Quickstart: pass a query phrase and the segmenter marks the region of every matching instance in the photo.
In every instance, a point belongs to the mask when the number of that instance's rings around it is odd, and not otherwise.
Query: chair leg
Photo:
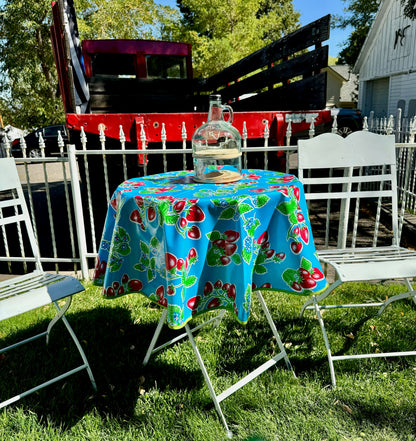
[[[57,309],[57,313],[49,323],[46,333],[46,344],[49,344],[49,340],[50,334],[52,328],[64,315],[69,308],[72,302],[72,296],[66,297],[66,301],[62,308],[60,307],[57,302],[54,302],[55,308]]]
[[[164,309],[161,316],[156,329],[149,346],[142,364],[145,366],[147,365],[151,355],[152,355],[154,347],[156,344],[162,328],[167,316],[167,309]]]
[[[203,374],[205,381],[207,385],[216,410],[219,415],[222,422],[226,430],[228,438],[232,438],[232,432],[230,431],[221,408],[220,404],[207,371],[204,363],[197,347],[190,328],[188,324],[186,324],[185,329],[188,337],[197,359],[200,368]]]
[[[91,369],[89,363],[80,343],[68,321],[65,316],[64,317],[63,315],[62,320],[65,325],[75,344],[77,348],[84,363],[84,367],[87,371],[89,377],[93,388],[96,392],[97,391],[97,387],[96,382]]]
[[[296,379],[296,376],[286,351],[276,327],[269,311],[262,295],[260,291],[256,291],[259,300],[268,322],[274,336],[278,344],[280,351],[285,361],[287,368],[291,371]]]
[[[319,303],[327,297],[328,297],[330,293],[332,293],[334,289],[335,289],[343,283],[340,279],[338,279],[328,287],[323,293],[318,296],[314,296],[306,301],[302,307],[300,314],[300,318],[302,318],[305,310],[308,309],[315,309],[315,302]]]
[[[409,291],[405,293],[398,294],[391,297],[383,303],[383,306],[381,307],[376,315],[377,317],[381,315],[386,307],[391,303],[395,301],[404,299],[408,298],[412,298],[416,305],[416,292],[413,288],[409,280],[406,277],[405,282],[407,287]]]
[[[316,296],[313,296],[313,301],[314,307],[318,321],[320,325],[324,340],[327,352],[327,356],[329,365],[331,380],[333,388],[336,388],[336,381],[334,368],[332,355],[327,334],[322,316],[320,310],[318,303],[318,300]]]
[[[88,360],[76,335],[64,314],[68,309],[70,305],[72,300],[70,295],[61,309],[57,302],[53,302],[57,310],[57,314],[55,316],[51,321],[48,326],[46,335],[46,339],[47,345],[49,342],[49,335],[52,328],[57,322],[61,319],[67,329],[75,344],[79,352],[84,364],[82,367],[86,369],[91,382],[92,386],[95,391],[97,390],[97,386],[91,369]]]

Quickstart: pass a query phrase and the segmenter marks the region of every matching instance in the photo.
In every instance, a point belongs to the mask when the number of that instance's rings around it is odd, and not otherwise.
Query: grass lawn
[[[217,441],[227,439],[190,346],[186,340],[153,356],[145,369],[141,364],[161,312],[142,295],[129,295],[113,300],[102,299],[98,288],[87,285],[86,292],[75,296],[68,317],[83,345],[97,381],[98,391],[94,393],[85,370],[0,410],[0,440],[112,440],[186,440]],[[327,359],[319,325],[311,311],[300,320],[299,313],[304,298],[268,292],[265,298],[294,367],[297,378],[281,362],[222,402],[222,408],[235,440],[317,440],[368,440],[375,441],[416,440],[416,361],[415,357],[335,362],[338,388],[331,390]],[[240,325],[229,314],[215,330],[209,325],[196,335],[196,340],[217,391],[222,391],[268,358],[276,346],[259,306],[255,303],[247,326]],[[375,309],[335,310],[324,314],[334,352],[414,350],[416,338],[416,307],[409,299],[389,306],[380,320],[372,318]],[[44,381],[49,372],[57,373],[79,361],[63,325],[59,324],[52,332],[49,348],[45,348],[44,341],[38,341],[0,356],[0,398],[5,399],[33,385],[32,379]],[[23,317],[2,322],[0,330],[3,345],[36,328],[43,329],[53,313],[51,306]],[[350,284],[338,289],[337,296],[354,300],[358,292],[367,300],[384,299],[392,290],[398,293],[401,287],[363,284]],[[165,327],[161,339],[178,333]]]

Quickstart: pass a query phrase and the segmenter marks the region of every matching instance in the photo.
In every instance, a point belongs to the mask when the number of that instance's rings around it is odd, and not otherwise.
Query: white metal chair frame
[[[416,355],[416,350],[411,351],[341,355],[333,356],[321,312],[325,309],[374,306],[379,308],[377,316],[393,301],[411,298],[416,304],[416,294],[409,280],[416,276],[416,252],[399,246],[398,209],[395,139],[393,135],[379,135],[364,131],[351,133],[346,139],[334,134],[327,133],[308,140],[298,140],[298,157],[299,177],[305,187],[306,200],[327,200],[327,225],[331,201],[336,200],[341,201],[338,234],[338,243],[335,249],[318,249],[318,255],[321,263],[330,265],[335,271],[335,281],[320,295],[311,297],[302,307],[301,317],[306,309],[315,310],[324,338],[329,363],[332,385],[336,386],[335,372],[333,362],[349,359]],[[321,303],[336,288],[346,282],[372,281],[385,280],[403,279],[408,291],[391,297],[384,302],[337,305],[325,305]],[[378,201],[373,242],[371,247],[360,247],[356,246],[360,199],[372,198]],[[391,203],[392,211],[391,223],[392,231],[392,246],[377,246],[378,232],[380,221],[381,204],[388,199]],[[350,205],[351,201],[355,201],[354,221],[351,229],[348,228]],[[347,231],[352,232],[351,246],[347,246]],[[315,185],[324,186],[326,191],[313,190]],[[379,174],[366,173],[369,169],[378,170]],[[340,175],[332,172],[336,169],[342,170]],[[326,246],[328,242],[328,224],[326,236]],[[328,169],[327,175],[321,172]]]
[[[278,345],[280,351],[274,356],[224,391],[217,395],[200,353],[193,337],[193,333],[209,323],[213,323],[218,326],[226,312],[223,309],[218,315],[191,329],[188,323],[185,326],[185,332],[171,340],[155,348],[159,336],[167,316],[167,309],[163,311],[160,319],[146,354],[143,363],[144,367],[149,361],[151,355],[177,342],[186,337],[188,337],[194,352],[208,388],[216,410],[226,430],[228,438],[232,438],[232,433],[229,428],[221,408],[220,403],[235,392],[264,372],[273,366],[283,358],[288,369],[292,371],[294,376],[296,377],[283,344],[273,320],[262,295],[260,291],[255,291],[267,320]]]
[[[82,359],[82,364],[66,372],[0,403],[0,409],[30,394],[80,371],[86,369],[93,387],[96,391],[96,384],[88,361],[79,341],[65,316],[66,312],[71,304],[72,295],[84,291],[83,285],[75,277],[47,273],[42,270],[38,248],[15,163],[14,158],[1,158],[0,163],[0,225],[4,241],[5,255],[0,256],[0,261],[8,261],[10,240],[7,236],[8,229],[14,224],[20,242],[22,262],[35,261],[35,270],[24,275],[13,277],[0,283],[0,322],[51,303],[55,306],[57,313],[49,323],[46,331],[25,339],[1,349],[0,354],[32,341],[46,336],[46,343],[49,344],[49,338],[52,327],[60,320],[64,323],[78,350]],[[26,233],[33,256],[26,256],[25,249],[23,243],[25,233]],[[58,303],[59,299],[67,299],[62,308]]]

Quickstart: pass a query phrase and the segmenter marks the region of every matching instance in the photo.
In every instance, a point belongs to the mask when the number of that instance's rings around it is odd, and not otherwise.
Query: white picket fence
[[[40,137],[41,158],[15,158],[29,205],[36,235],[40,246],[42,262],[47,270],[59,272],[66,271],[77,274],[83,278],[88,278],[93,267],[105,218],[108,202],[116,186],[122,181],[140,174],[147,174],[150,165],[157,163],[161,172],[180,168],[189,169],[192,150],[189,139],[184,139],[180,148],[169,148],[168,136],[162,123],[159,147],[142,151],[126,149],[124,132],[120,127],[119,148],[108,149],[106,137],[101,131],[98,144],[92,145],[83,131],[77,145],[69,145],[67,153],[62,138],[57,141],[61,153],[59,157],[44,157],[44,143]],[[400,137],[397,141],[400,196],[408,210],[414,211],[416,207],[415,145],[414,140],[415,131],[411,125],[408,135],[387,121],[385,125],[371,121],[366,118],[364,122],[364,130],[376,131],[380,133],[393,133]],[[243,168],[269,168],[269,160],[276,151],[283,151],[286,157],[286,171],[296,174],[297,169],[296,154],[297,147],[290,145],[292,135],[290,127],[286,136],[286,146],[269,146],[268,124],[265,125],[263,138],[257,147],[247,147],[247,141],[243,133]],[[27,266],[13,260],[12,254],[7,266],[0,267],[0,274],[25,272]],[[10,145],[5,141],[5,155],[10,157]],[[137,160],[139,154],[143,154],[144,164],[140,167]],[[315,133],[313,120],[308,133],[311,138]],[[143,146],[147,140],[142,137]],[[336,131],[336,123],[331,130]],[[94,189],[101,189],[98,193]]]

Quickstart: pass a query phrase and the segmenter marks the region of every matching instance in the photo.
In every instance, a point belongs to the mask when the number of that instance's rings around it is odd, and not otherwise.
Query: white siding
[[[365,115],[369,115],[370,111],[374,111],[374,115],[377,117],[383,117],[388,116],[389,98],[389,78],[382,78],[374,80],[365,82],[365,87],[361,90],[360,94],[363,101],[360,102],[361,109]]]
[[[388,5],[385,13],[379,20],[377,35],[372,35],[371,44],[367,51],[365,59],[360,67],[360,81],[364,81],[396,74],[401,73],[405,73],[416,69],[416,52],[414,43],[416,40],[416,22],[409,19],[403,15],[402,11],[401,2],[396,0],[384,0]],[[404,34],[403,38],[400,37]]]
[[[390,93],[389,106],[388,113],[395,115],[399,101],[405,101],[405,107],[403,112],[403,116],[414,116],[412,115],[408,115],[409,111],[409,103],[412,108],[411,102],[412,100],[416,100],[416,73],[410,73],[412,74],[400,75],[391,77],[390,84]],[[409,112],[413,113],[411,108]]]

